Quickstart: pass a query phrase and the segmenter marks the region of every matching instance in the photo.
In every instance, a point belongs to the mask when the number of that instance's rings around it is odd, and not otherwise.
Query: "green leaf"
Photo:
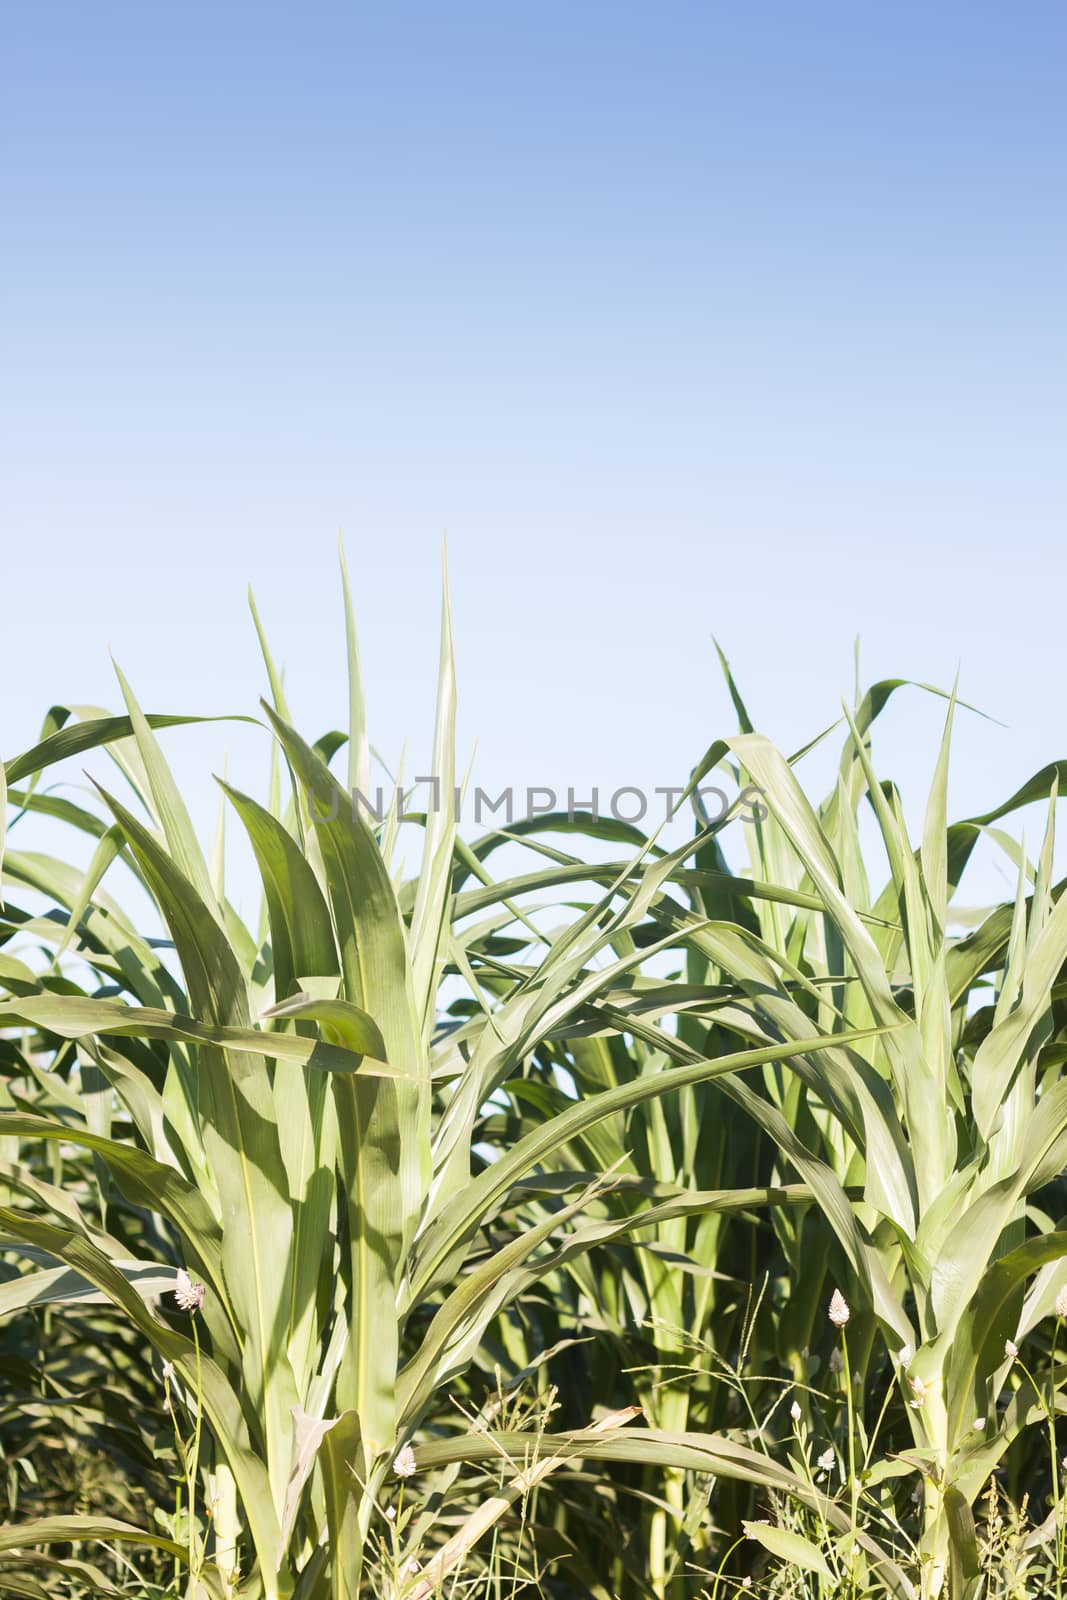
[[[64,759],[131,737],[135,733],[131,717],[102,717],[68,725],[51,734],[27,752],[5,763],[6,781],[11,784],[38,773]],[[259,719],[247,716],[217,717],[177,716],[150,714],[144,719],[150,729],[158,729],[222,721],[258,723]]]
[[[380,1062],[384,1060],[386,1048],[381,1032],[374,1020],[366,1011],[350,1002],[342,1000],[316,999],[306,994],[298,994],[267,1011],[264,1016],[271,1019],[286,1020],[302,1019],[320,1024],[341,1048],[361,1056],[369,1056]]]
[[[314,873],[289,832],[265,808],[219,779],[219,783],[239,814],[252,846],[263,885],[269,918],[274,969],[275,993],[279,1002],[291,995],[304,977],[338,974],[340,969],[329,913]]]
[[[92,1036],[130,1036],[218,1047],[236,1055],[267,1056],[328,1072],[414,1082],[379,1058],[355,1054],[348,1048],[308,1038],[241,1027],[214,1025],[175,1013],[108,1000],[89,999],[79,996],[34,994],[0,1000],[0,1027],[21,1020],[70,1039]],[[352,1008],[363,1020],[361,1038],[368,1045],[382,1042],[373,1020],[357,1008]]]
[[[833,1574],[821,1550],[809,1540],[798,1533],[773,1524],[748,1521],[744,1521],[743,1526],[746,1536],[759,1544],[770,1553],[789,1565],[799,1567],[817,1574],[828,1583],[833,1582]]]
[[[27,1546],[77,1543],[86,1540],[136,1544],[160,1550],[182,1562],[187,1562],[188,1552],[185,1547],[149,1529],[143,1529],[117,1519],[93,1515],[46,1517],[0,1526],[0,1551],[17,1549]]]

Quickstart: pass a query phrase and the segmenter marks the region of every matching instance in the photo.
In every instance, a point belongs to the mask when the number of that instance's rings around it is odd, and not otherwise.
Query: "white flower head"
[[[162,1369],[162,1374],[164,1382],[168,1382],[174,1377],[175,1367],[173,1363],[169,1361],[164,1361]]]
[[[829,1446],[817,1459],[816,1465],[819,1471],[823,1473],[829,1473],[834,1467],[836,1458],[833,1448]]]
[[[395,1521],[396,1517],[396,1507],[390,1504],[386,1509],[385,1515],[387,1520],[391,1523]]]
[[[798,1424],[801,1419],[802,1413],[801,1407],[798,1401],[794,1400],[791,1405],[790,1410],[790,1415],[793,1422]]]
[[[1010,1339],[1005,1342],[1004,1351],[1005,1358],[1013,1362],[1019,1356],[1019,1351],[1018,1346]]]
[[[1059,1290],[1053,1309],[1057,1318],[1067,1319],[1067,1284]]]
[[[178,1268],[175,1286],[173,1293],[180,1309],[194,1313],[203,1308],[206,1297],[205,1285],[193,1282],[185,1268]]]
[[[410,1445],[405,1445],[393,1461],[393,1471],[397,1477],[406,1479],[415,1475],[417,1469],[414,1452]]]
[[[896,1357],[897,1361],[902,1368],[907,1368],[913,1360],[915,1355],[914,1347],[909,1343],[905,1343],[899,1350]]]
[[[921,1409],[925,1402],[927,1386],[920,1377],[909,1378],[909,1382],[912,1393],[912,1398],[908,1403],[912,1409]]]
[[[838,1374],[843,1370],[844,1362],[840,1348],[835,1346],[830,1356],[828,1366],[831,1374]]]
[[[987,1419],[984,1417],[976,1417],[972,1425],[974,1430],[980,1432],[984,1431],[987,1425]]]
[[[836,1328],[843,1329],[850,1320],[850,1308],[840,1290],[835,1288],[829,1303],[828,1312],[829,1319]]]

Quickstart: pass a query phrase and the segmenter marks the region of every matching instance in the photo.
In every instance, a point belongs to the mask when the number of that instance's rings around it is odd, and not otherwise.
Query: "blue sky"
[[[1067,13],[1060,4],[627,4],[87,6],[44,1],[7,11],[0,36],[0,487],[6,651],[2,750],[22,749],[52,701],[114,703],[110,647],[151,710],[249,710],[263,686],[243,591],[252,580],[302,724],[313,732],[342,720],[345,701],[334,540],[343,528],[354,579],[376,742],[425,771],[436,647],[440,539],[448,537],[460,673],[461,737],[485,783],[671,784],[731,721],[710,638],[722,640],[760,728],[790,749],[831,720],[852,679],[852,642],[861,634],[864,674],[951,683],[1007,726],[962,722],[952,800],[958,814],[989,806],[1065,747],[1058,610],[1067,506],[1067,117],[1062,92]],[[259,783],[263,747],[247,732],[214,730],[167,741],[205,825],[224,746],[238,780]],[[886,714],[881,766],[922,797],[941,712],[914,695]]]

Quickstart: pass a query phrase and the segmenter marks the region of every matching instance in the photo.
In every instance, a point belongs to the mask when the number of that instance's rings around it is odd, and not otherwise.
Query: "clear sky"
[[[852,639],[861,634],[864,674],[951,683],[1007,726],[964,720],[952,799],[957,815],[993,804],[1050,757],[1066,754],[1061,604],[1067,505],[1067,9],[1056,0],[857,4],[721,0],[253,5],[36,4],[4,7],[0,27],[0,518],[5,645],[0,748],[24,748],[50,702],[117,702],[107,652],[112,648],[149,710],[249,710],[263,685],[243,591],[252,580],[302,724],[313,733],[344,718],[336,533],[343,529],[354,579],[376,742],[393,759],[408,738],[410,770],[427,770],[441,536],[448,536],[460,672],[461,738],[485,783],[670,784],[731,721],[710,638],[722,640],[759,726],[789,749],[831,720],[852,679]],[[204,820],[224,743],[239,779],[256,784],[262,764],[246,733],[171,734],[167,744]],[[882,765],[918,795],[926,785],[940,712],[914,695],[886,715]]]

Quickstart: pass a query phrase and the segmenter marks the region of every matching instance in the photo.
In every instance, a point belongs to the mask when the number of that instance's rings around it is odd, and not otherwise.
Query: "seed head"
[[[851,1313],[848,1305],[840,1290],[835,1288],[828,1307],[828,1318],[836,1328],[843,1329],[849,1321]]]
[[[1010,1339],[1005,1342],[1004,1351],[1005,1358],[1013,1362],[1019,1356],[1019,1351],[1018,1346]]]
[[[828,1366],[831,1374],[838,1374],[843,1370],[844,1362],[840,1348],[835,1346],[830,1356]]]
[[[1057,1318],[1063,1319],[1067,1319],[1067,1286],[1063,1286],[1058,1293],[1054,1306],[1054,1311]]]
[[[193,1282],[185,1268],[178,1269],[174,1291],[174,1295],[180,1309],[194,1313],[203,1308],[206,1296],[205,1285]]]
[[[393,1462],[393,1470],[396,1476],[406,1479],[415,1475],[417,1468],[413,1450],[409,1444],[398,1453]]]

